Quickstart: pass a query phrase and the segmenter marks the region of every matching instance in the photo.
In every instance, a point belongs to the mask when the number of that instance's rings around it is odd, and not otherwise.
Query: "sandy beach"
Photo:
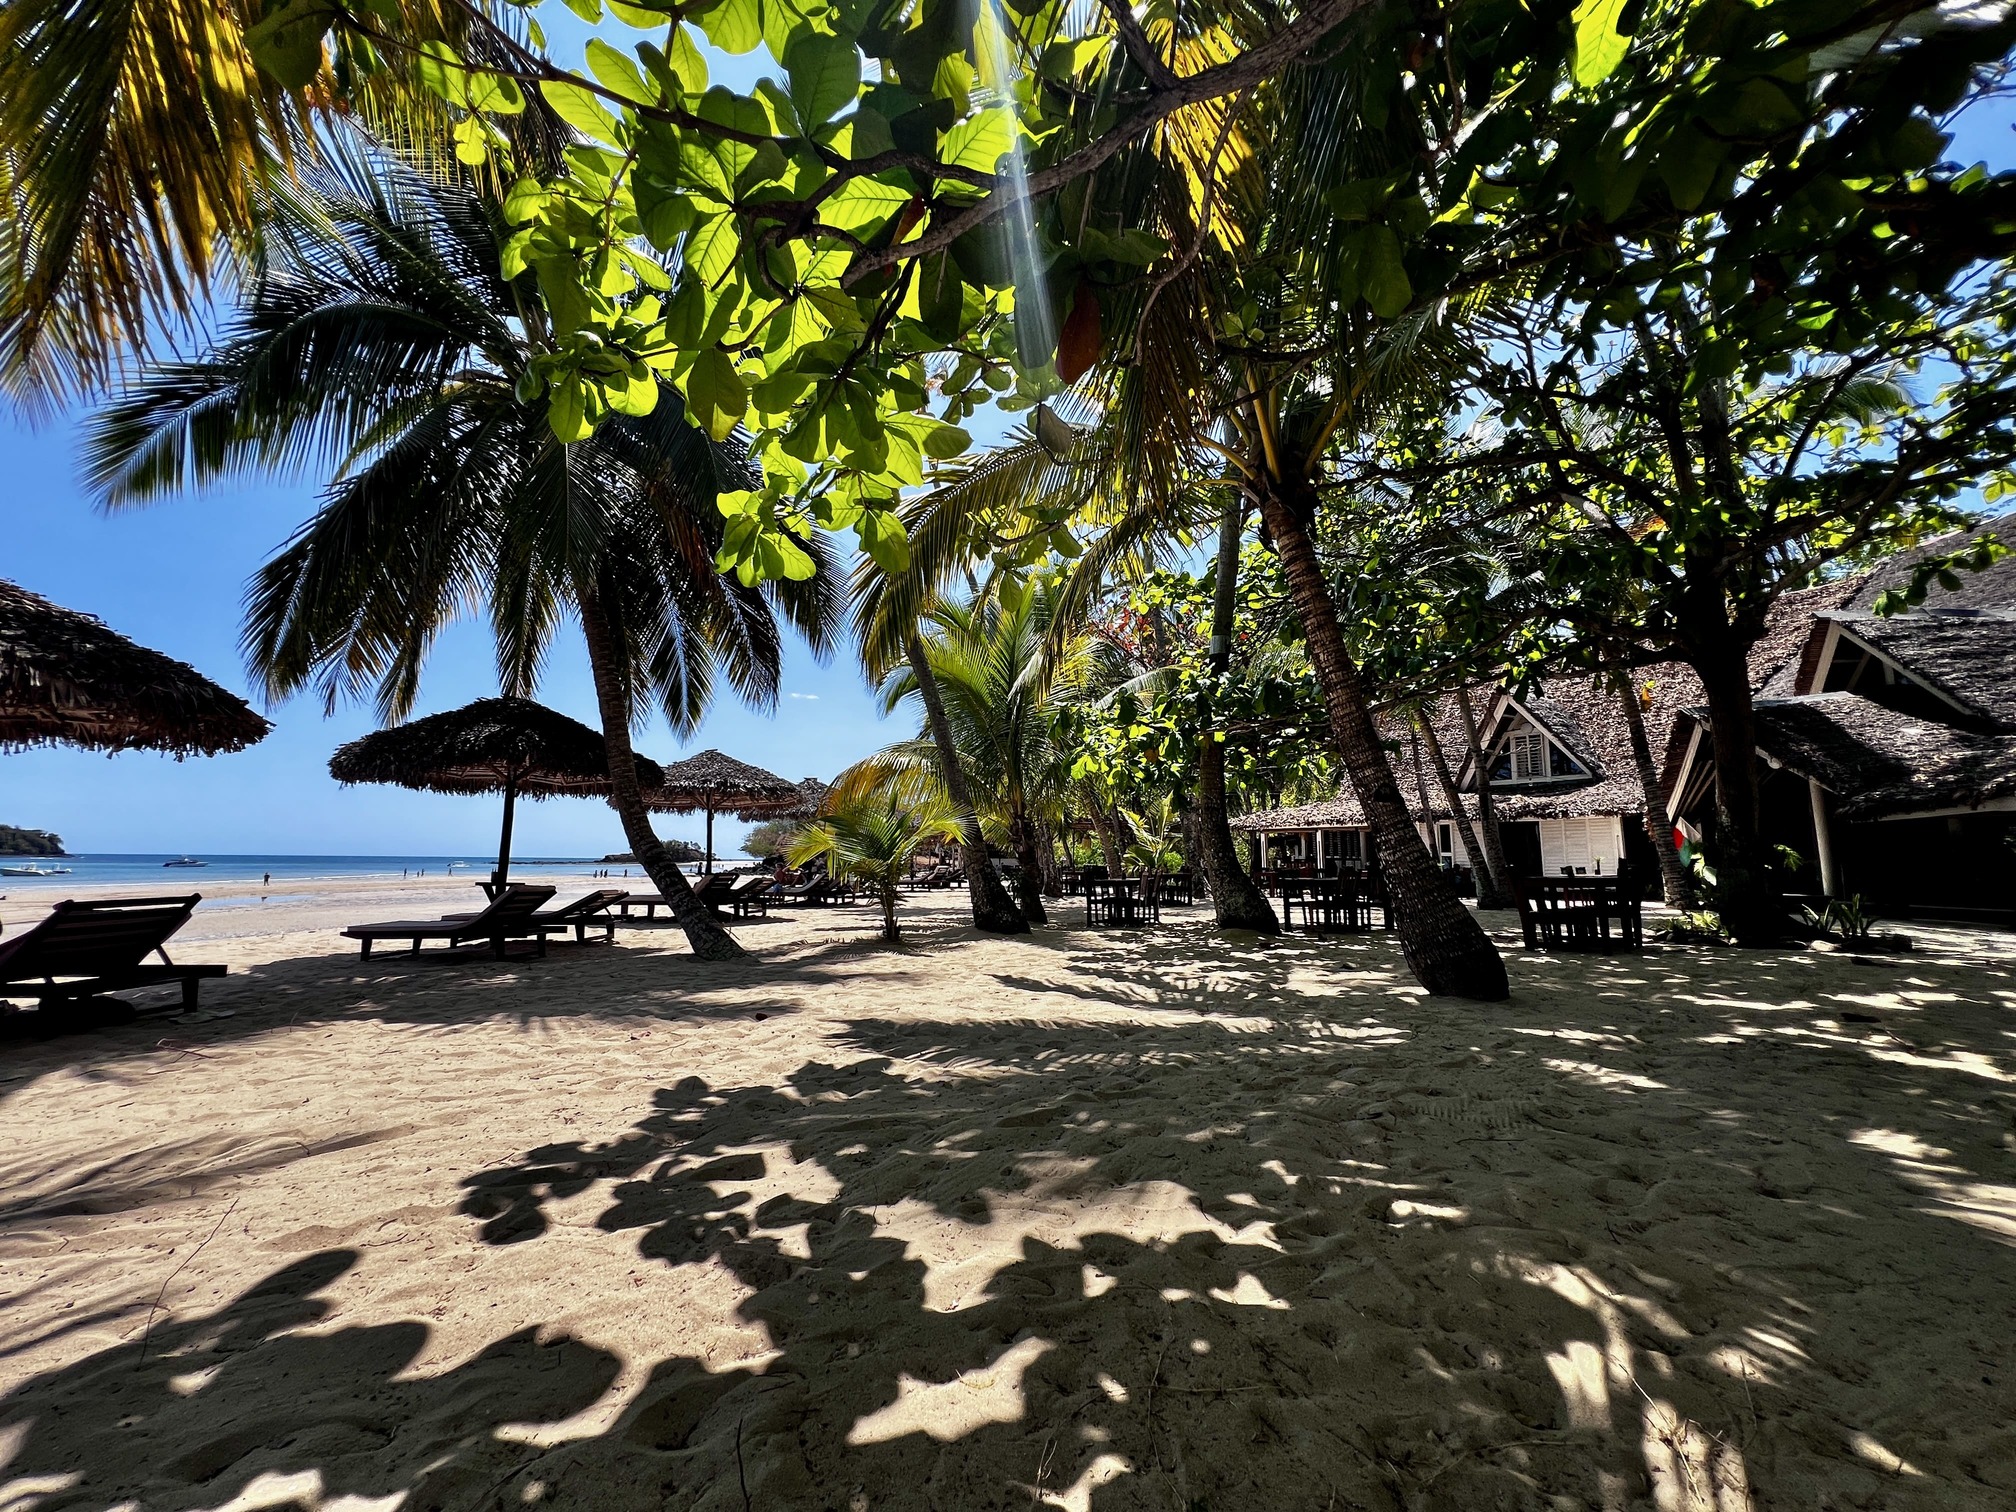
[[[198,1013],[0,1050],[7,1141],[0,1195],[0,1509],[56,1509],[973,1509],[2007,1509],[2016,1489],[2016,940],[1920,926],[1910,957],[1669,949],[1610,959],[1535,958],[1509,947],[1510,1004],[1425,1000],[1386,938],[1226,943],[1194,909],[1143,935],[1085,932],[1073,907],[1027,942],[976,938],[955,895],[906,905],[907,949],[879,947],[868,909],[820,911],[743,928],[755,962],[708,967],[663,928],[529,960],[357,959],[332,933],[341,922],[439,912],[475,894],[460,879],[222,890],[185,932],[176,958],[231,963]]]

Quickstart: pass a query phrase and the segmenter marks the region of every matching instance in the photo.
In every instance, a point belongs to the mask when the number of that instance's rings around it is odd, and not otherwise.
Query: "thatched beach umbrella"
[[[646,784],[646,802],[657,810],[681,813],[706,812],[706,869],[711,874],[713,822],[716,813],[732,813],[747,821],[789,815],[806,803],[806,795],[798,786],[777,775],[711,749],[665,767],[660,784]]]
[[[272,726],[243,701],[183,663],[132,642],[93,617],[63,608],[10,582],[0,581],[0,750],[59,743],[100,750],[156,749],[181,757],[241,750],[264,738]]]
[[[507,882],[516,798],[564,795],[605,796],[609,789],[604,736],[588,726],[526,698],[484,698],[464,707],[375,732],[340,747],[329,762],[330,774],[342,783],[385,783],[426,791],[462,794],[503,793],[504,806],[494,886]],[[636,758],[640,782],[650,786],[663,777],[658,764],[640,756]]]

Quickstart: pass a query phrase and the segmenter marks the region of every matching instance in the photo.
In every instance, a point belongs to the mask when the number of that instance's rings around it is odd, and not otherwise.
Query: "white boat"
[[[207,866],[208,862],[185,855],[179,858],[166,861],[163,864],[164,868],[189,867],[202,867]]]
[[[28,877],[37,877],[69,874],[73,869],[66,867],[43,867],[33,863],[23,865],[0,866],[0,875]]]

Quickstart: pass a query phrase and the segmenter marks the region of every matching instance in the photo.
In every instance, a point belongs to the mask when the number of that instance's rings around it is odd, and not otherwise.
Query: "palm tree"
[[[1084,636],[1068,639],[1060,656],[1047,642],[1057,600],[1055,581],[1041,580],[1016,595],[992,595],[962,604],[940,604],[927,615],[917,634],[919,659],[943,706],[944,736],[956,754],[949,768],[963,774],[982,829],[1013,852],[1018,864],[1017,888],[1024,917],[1033,924],[1047,921],[1041,894],[1044,824],[1061,818],[1070,781],[1069,747],[1060,735],[1059,716],[1068,699],[1098,682],[1107,651]],[[907,793],[934,793],[949,800],[935,739],[924,734],[857,763],[838,786],[849,792],[885,785]],[[892,712],[923,689],[909,661],[894,668],[880,689],[883,706]]]
[[[33,404],[100,387],[162,326],[175,329],[206,306],[213,285],[257,260],[263,228],[261,201],[330,137],[315,119],[336,109],[415,138],[445,143],[450,123],[442,102],[416,83],[406,64],[421,43],[440,37],[475,61],[501,60],[499,27],[522,28],[511,8],[486,0],[405,0],[372,8],[372,28],[402,44],[371,48],[344,28],[284,62],[285,82],[269,71],[282,57],[259,46],[260,22],[282,7],[250,0],[12,0],[0,10],[0,186],[8,205],[0,224],[0,387]],[[521,163],[553,163],[567,142],[563,129],[536,97],[505,127]],[[295,7],[311,23],[313,7]]]
[[[636,774],[629,730],[654,701],[679,733],[697,724],[721,678],[753,704],[776,698],[782,615],[823,655],[840,614],[830,560],[812,581],[743,588],[713,570],[723,525],[715,495],[747,480],[747,460],[688,425],[669,394],[648,415],[616,417],[579,445],[557,444],[527,378],[548,330],[532,279],[502,277],[497,205],[475,188],[430,180],[382,151],[369,148],[332,158],[306,175],[308,192],[275,199],[264,261],[233,320],[200,358],[157,364],[92,426],[86,454],[90,478],[109,504],[130,504],[218,477],[255,470],[329,476],[319,510],[254,579],[244,640],[255,675],[272,699],[314,684],[328,705],[373,691],[381,718],[400,719],[414,706],[427,649],[443,626],[466,609],[487,606],[503,689],[530,692],[569,608],[582,625],[609,754],[612,797],[634,854],[667,900],[697,954],[718,959],[742,953],[697,899],[652,829]]]
[[[899,886],[924,842],[930,838],[955,839],[961,835],[960,819],[940,803],[915,808],[888,791],[846,801],[799,834],[793,841],[789,859],[795,867],[823,859],[831,875],[852,877],[875,896],[883,915],[882,938],[893,943],[900,938],[897,916]]]
[[[943,584],[925,581],[916,571],[890,575],[865,556],[854,575],[853,600],[858,648],[864,670],[876,684],[886,683],[900,667],[906,667],[925,714],[925,728],[938,769],[938,781],[959,824],[959,841],[974,926],[986,933],[1028,933],[1029,920],[1008,894],[985,840],[979,813],[940,690],[918,625]]]

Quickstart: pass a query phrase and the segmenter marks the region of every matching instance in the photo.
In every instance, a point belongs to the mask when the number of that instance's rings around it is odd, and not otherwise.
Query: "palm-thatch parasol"
[[[93,617],[63,608],[10,582],[0,581],[0,750],[61,743],[101,750],[156,749],[181,757],[241,750],[263,739],[272,726],[243,701],[183,663],[132,642]]]
[[[791,810],[787,817],[811,822],[820,818],[827,797],[831,790],[830,785],[814,777],[808,777],[795,784],[801,796],[798,806]]]
[[[665,767],[661,783],[645,792],[647,804],[661,811],[684,813],[706,812],[706,869],[711,874],[713,821],[716,813],[732,813],[747,821],[791,814],[804,804],[807,796],[798,786],[777,775],[711,749]]]
[[[505,800],[494,886],[501,888],[507,880],[516,800],[520,795],[537,798],[560,795],[599,796],[609,793],[606,742],[601,734],[586,725],[523,697],[485,698],[460,708],[375,732],[340,747],[329,761],[330,774],[342,783],[387,783],[425,791],[464,794],[502,792]],[[662,782],[663,772],[656,762],[637,756],[639,783],[650,789]]]

